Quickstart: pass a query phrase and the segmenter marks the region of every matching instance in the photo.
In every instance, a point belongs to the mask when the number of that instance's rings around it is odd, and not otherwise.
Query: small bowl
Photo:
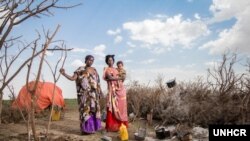
[[[145,139],[145,137],[138,136],[140,135],[136,132],[135,134],[134,132],[134,136],[135,140],[140,141],[144,141]]]

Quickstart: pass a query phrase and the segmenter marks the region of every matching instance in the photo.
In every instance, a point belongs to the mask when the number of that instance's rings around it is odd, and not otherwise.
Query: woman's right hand
[[[65,74],[65,70],[66,69],[62,68],[59,70],[61,74]]]

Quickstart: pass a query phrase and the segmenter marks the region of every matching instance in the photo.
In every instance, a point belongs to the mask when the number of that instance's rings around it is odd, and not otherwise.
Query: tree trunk
[[[46,136],[48,137],[49,132],[50,128],[51,121],[52,117],[52,115],[54,108],[54,102],[55,92],[56,86],[56,82],[54,82],[53,91],[52,95],[53,93],[52,100],[52,104],[50,113],[48,125],[47,124]]]
[[[153,110],[152,108],[148,114],[147,112],[147,124],[151,126],[152,125],[153,117]]]
[[[31,100],[31,126],[33,134],[34,140],[37,141],[36,131],[35,124],[35,102],[34,104],[35,99],[35,95],[33,92],[31,95],[32,99]]]
[[[3,99],[3,93],[4,92],[0,91],[0,123],[1,125],[2,117],[2,111],[3,101],[2,97]]]

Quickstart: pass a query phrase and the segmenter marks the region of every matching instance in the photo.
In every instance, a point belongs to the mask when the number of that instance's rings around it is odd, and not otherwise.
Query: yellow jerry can
[[[121,141],[127,141],[128,139],[128,134],[127,127],[123,124],[122,123],[119,129],[120,137]]]
[[[54,110],[53,108],[52,115],[52,119],[50,120],[55,121],[61,120],[60,119],[61,111],[59,110]]]

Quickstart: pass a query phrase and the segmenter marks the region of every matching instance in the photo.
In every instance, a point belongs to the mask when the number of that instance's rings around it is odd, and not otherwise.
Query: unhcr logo
[[[246,141],[250,141],[250,125],[209,125],[209,141],[216,141],[227,140],[231,140]]]
[[[246,133],[246,129],[213,129],[213,136],[247,136]]]

